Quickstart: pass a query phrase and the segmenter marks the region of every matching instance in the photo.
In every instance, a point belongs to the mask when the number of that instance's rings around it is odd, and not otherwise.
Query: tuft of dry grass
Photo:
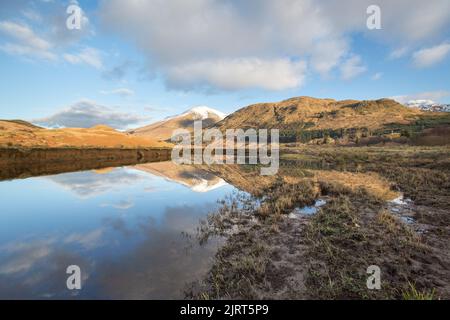
[[[268,188],[263,191],[264,197],[264,201],[257,211],[258,215],[265,216],[287,214],[297,207],[301,207],[312,204],[318,195],[313,182],[307,179],[294,184],[288,184],[280,179]]]
[[[419,291],[413,283],[409,282],[409,287],[406,289],[402,291],[402,296],[404,300],[434,300],[435,298],[435,289],[430,290],[432,291],[427,290]]]

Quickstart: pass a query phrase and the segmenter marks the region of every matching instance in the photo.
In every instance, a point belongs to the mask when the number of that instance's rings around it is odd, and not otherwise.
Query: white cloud
[[[122,113],[108,107],[100,105],[95,102],[87,100],[82,100],[72,105],[64,110],[46,118],[38,119],[31,121],[37,124],[49,127],[68,127],[89,128],[101,124],[110,126],[119,129],[123,129],[130,125],[136,124],[148,119],[148,117],[144,117],[128,113]]]
[[[332,69],[339,65],[341,61],[343,56],[348,50],[348,46],[345,41],[341,39],[342,40],[333,40],[320,42],[315,45],[312,53],[311,62],[311,66],[318,72],[325,77],[330,73]]]
[[[64,54],[63,57],[66,61],[72,64],[86,64],[98,69],[103,69],[102,53],[98,50],[90,47],[86,47],[79,52],[74,54]]]
[[[261,68],[260,74],[265,76],[268,65],[278,61],[305,61],[311,70],[325,76],[337,70],[348,67],[346,58],[352,55],[352,35],[361,33],[372,40],[379,41],[395,48],[388,57],[394,59],[405,56],[410,50],[424,45],[431,39],[441,42],[450,24],[450,0],[377,0],[382,12],[382,30],[370,31],[366,28],[367,8],[373,0],[343,0],[339,1],[321,0],[254,0],[244,1],[200,0],[146,0],[111,0],[100,2],[99,12],[103,25],[121,35],[127,40],[137,45],[146,57],[149,73],[161,75],[169,86],[181,89],[203,88],[233,90],[254,87],[275,90],[290,88],[292,83],[303,83],[303,78],[293,62],[288,63],[295,69],[278,73],[283,85],[274,85],[270,78],[255,80],[256,70],[245,79],[240,80],[242,65],[241,61],[262,61],[256,67]],[[12,37],[17,41],[0,44],[0,49],[8,53],[50,60],[56,60],[63,49],[94,33],[93,27],[84,11],[81,32],[73,32],[65,28],[65,5],[53,0],[45,4],[45,9],[39,11],[35,1],[18,0],[2,4],[1,18],[19,15],[34,27],[26,27],[33,32],[34,40],[30,41]],[[86,64],[104,71],[101,55],[83,51],[65,53],[61,58],[75,64]],[[216,62],[220,64],[210,72],[199,71],[200,66]],[[432,63],[433,58],[427,58],[417,53],[418,65]],[[197,72],[191,77],[187,74],[180,77],[176,70],[193,69]],[[227,72],[218,72],[224,63],[233,67]],[[123,72],[118,68],[110,75],[120,77]],[[230,85],[230,77],[234,77],[238,85]],[[435,59],[439,60],[439,53],[435,53]],[[49,48],[42,49],[44,42]]]
[[[108,90],[103,90],[99,92],[102,94],[107,95],[111,95],[111,94],[115,95],[119,95],[124,97],[126,96],[130,96],[134,95],[134,91],[130,89],[126,88],[116,88],[118,89]]]
[[[163,76],[170,87],[180,89],[208,88],[223,90],[236,90],[248,88],[262,88],[270,90],[280,90],[299,86],[304,82],[305,62],[291,62],[304,60],[308,54],[315,52],[315,58],[312,67],[322,73],[328,72],[338,64],[338,60],[346,51],[345,41],[339,36],[332,36],[333,31],[315,8],[311,0],[279,2],[265,0],[257,2],[228,2],[197,0],[187,2],[182,0],[162,1],[129,1],[125,3],[115,0],[104,2],[100,11],[104,22],[109,28],[136,42],[148,59],[150,68],[158,70]],[[316,39],[324,39],[324,42],[316,43]]]
[[[66,25],[67,16],[66,11],[68,4],[62,3],[58,1],[50,4],[50,9],[45,10],[44,18],[46,22],[45,28],[52,42],[54,42],[56,46],[65,47],[78,43],[84,38],[95,35],[95,31],[82,7],[84,6],[80,6],[81,12],[81,29],[72,30],[68,29]],[[71,1],[72,4],[78,5],[78,3]]]
[[[68,46],[73,45],[80,41],[84,37],[95,34],[84,11],[82,9],[81,26],[81,30],[69,30],[66,26],[66,10],[67,4],[54,1],[46,1],[40,0],[39,7],[37,1],[22,0],[1,5],[0,18],[14,16],[14,21],[10,20],[0,20],[0,36],[5,34],[5,38],[0,37],[0,50],[15,56],[23,56],[34,59],[41,59],[55,61],[59,60],[61,53],[66,50]],[[97,68],[101,65],[99,58],[95,56],[95,52],[86,51],[75,54],[66,53],[63,59],[72,61],[85,62]],[[71,3],[76,3],[76,1],[71,0]]]
[[[125,3],[121,1],[105,1],[100,11],[104,22],[111,29],[136,42],[148,58],[150,68],[159,71],[166,79],[169,86],[179,89],[205,88],[209,86],[213,89],[235,90],[252,87],[279,90],[301,84],[303,79],[300,69],[304,69],[304,65],[288,61],[299,60],[301,52],[308,52],[315,48],[314,39],[318,37],[326,37],[330,32],[326,24],[322,24],[320,14],[313,9],[309,0],[299,6],[271,1],[261,1],[256,11],[253,3],[241,4],[227,2],[196,0],[191,1],[173,0],[171,1],[130,1]],[[269,71],[275,71],[276,80],[270,79]],[[309,24],[314,24],[314,28],[309,29],[307,33],[303,32]],[[286,50],[289,55],[279,55]],[[268,26],[278,26],[275,30]]]
[[[28,8],[24,10],[23,9],[22,13],[24,17],[25,17],[29,20],[35,22],[41,22],[42,20],[42,16],[36,11],[32,9]]]
[[[100,206],[105,207],[111,207],[122,210],[127,210],[133,207],[134,206],[134,202],[130,200],[120,200],[120,201],[114,204],[105,203]]]
[[[48,60],[56,60],[57,56],[51,52],[47,51],[36,50],[33,48],[29,46],[10,43],[6,43],[6,44],[0,46],[0,49],[10,55],[17,56],[25,56],[29,57],[40,58]]]
[[[379,73],[375,73],[372,77],[372,80],[376,81],[381,79],[383,75],[383,73],[381,72],[377,72]]]
[[[24,244],[23,243],[19,243],[17,248],[11,248],[15,254],[8,261],[0,266],[0,275],[7,275],[19,273],[28,271],[32,268],[34,264],[43,259],[48,258],[51,253],[51,249],[46,241],[42,241],[37,243],[36,242]]]
[[[373,0],[343,0],[339,1],[285,0],[232,1],[206,0],[165,0],[131,1],[111,0],[102,2],[99,10],[104,26],[118,33],[128,40],[136,43],[147,59],[150,72],[159,72],[170,86],[180,89],[190,89],[208,85],[217,89],[237,89],[255,86],[268,89],[290,88],[291,84],[300,81],[292,80],[298,71],[282,72],[284,85],[274,86],[270,80],[260,79],[256,81],[252,75],[241,81],[242,61],[254,59],[261,61],[299,60],[306,61],[313,70],[325,76],[343,64],[348,76],[362,72],[362,66],[353,64],[353,69],[343,58],[351,55],[351,34],[362,33],[375,40],[401,47],[414,47],[431,38],[442,36],[450,22],[450,0],[431,0],[425,2],[421,0],[378,0],[377,4],[382,8],[382,19],[383,29],[373,33],[366,28],[366,10]],[[266,76],[267,62],[253,65],[263,70],[259,74]],[[179,70],[193,70],[192,77],[188,74],[179,75]],[[230,86],[230,78],[234,78],[238,84]],[[224,65],[230,65],[230,70],[226,72],[222,70]],[[407,53],[399,51],[392,56],[400,56]],[[211,66],[213,71],[204,70],[204,66]]]
[[[134,172],[116,168],[107,174],[99,174],[94,171],[88,171],[51,176],[47,177],[48,179],[74,194],[82,199],[86,199],[117,190],[135,183],[144,177]]]
[[[52,44],[46,40],[40,37],[26,24],[20,24],[9,21],[0,21],[0,32],[4,34],[15,42],[8,42],[0,46],[1,50],[9,54],[14,55],[43,58],[49,60],[56,60],[57,56],[51,51],[52,47]]]
[[[450,43],[444,43],[430,48],[426,48],[418,51],[413,54],[413,59],[414,65],[420,68],[427,67],[434,65],[440,62],[445,59],[450,52]]]
[[[53,61],[57,61],[59,57],[57,53],[60,45],[68,39],[58,42],[54,34],[56,29],[53,28],[51,33],[52,35],[51,40],[38,35],[29,25],[22,23],[18,23],[10,21],[0,21],[0,33],[6,35],[10,40],[0,45],[0,50],[15,56],[23,56],[31,58],[43,59]],[[86,64],[98,69],[103,68],[102,56],[101,52],[95,48],[86,47],[79,52],[73,54],[67,53],[63,54],[63,59],[73,64]]]
[[[391,99],[398,101],[398,102],[403,104],[416,100],[427,100],[438,101],[442,99],[443,98],[450,96],[450,92],[448,91],[443,90],[439,91],[433,91],[417,93],[416,94],[400,95],[391,97]]]
[[[409,52],[409,48],[405,47],[401,47],[394,50],[389,54],[389,59],[393,60],[401,58],[405,56]]]
[[[104,70],[102,74],[102,77],[108,80],[122,80],[126,75],[132,67],[135,67],[134,62],[130,61],[126,61],[122,63],[114,66],[108,70]]]
[[[168,80],[171,86],[177,88],[207,88],[210,86],[227,90],[233,90],[247,88],[261,88],[271,90],[279,90],[297,87],[303,85],[306,68],[306,64],[302,61],[298,62],[293,62],[286,59],[270,60],[262,60],[255,58],[251,59],[215,60],[209,61],[205,61],[182,65],[168,68],[167,74]]]
[[[45,40],[37,36],[33,31],[33,30],[26,25],[12,22],[8,21],[2,21],[0,24],[0,30],[12,37],[23,43],[27,43],[31,47],[41,50],[46,50],[50,49],[51,45]]]
[[[362,60],[361,57],[357,55],[353,55],[343,62],[340,67],[341,75],[342,79],[347,80],[353,79],[354,78],[365,72],[368,69],[362,64]]]
[[[86,233],[73,233],[67,236],[63,241],[67,244],[77,244],[88,250],[94,249],[102,245],[102,239],[104,235],[105,231],[103,228],[98,228],[93,230]]]

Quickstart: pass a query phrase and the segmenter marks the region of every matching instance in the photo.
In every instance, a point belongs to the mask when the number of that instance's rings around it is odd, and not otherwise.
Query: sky
[[[50,127],[87,127],[101,123],[121,130],[153,122],[184,111],[195,106],[205,105],[227,113],[254,103],[279,101],[297,96],[342,99],[364,99],[393,98],[402,103],[420,98],[450,104],[450,0],[343,0],[339,1],[327,0],[109,0],[0,0],[0,119],[22,119]],[[79,8],[79,28],[67,28],[67,20],[73,22],[73,7]],[[370,9],[375,2],[380,11],[379,20]],[[368,21],[380,23],[380,28],[368,28]]]

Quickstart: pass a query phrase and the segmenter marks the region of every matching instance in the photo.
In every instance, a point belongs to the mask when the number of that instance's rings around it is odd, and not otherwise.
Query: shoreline
[[[154,148],[101,148],[97,147],[87,148],[78,148],[68,147],[66,148],[0,148],[0,180],[8,180],[16,178],[25,178],[35,176],[49,175],[70,172],[98,169],[143,163],[165,161],[170,160],[171,156],[171,149],[158,147]]]

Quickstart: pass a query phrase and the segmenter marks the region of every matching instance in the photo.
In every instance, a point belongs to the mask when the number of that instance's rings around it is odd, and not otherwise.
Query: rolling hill
[[[376,136],[397,135],[405,135],[409,137],[428,128],[450,125],[450,117],[448,113],[433,113],[407,107],[393,100],[387,99],[371,100],[367,101],[349,100],[338,101],[331,99],[321,99],[309,97],[298,97],[274,103],[261,103],[248,106],[240,109],[213,126],[223,131],[227,129],[246,129],[250,128],[261,129],[280,129],[280,142],[306,142],[327,137],[336,139],[344,137],[346,141]]]
[[[422,113],[418,110],[410,109],[392,100],[386,99],[371,101],[364,101],[350,100],[338,101],[331,99],[320,99],[308,97],[298,97],[275,103],[263,103],[251,105],[235,112],[214,126],[221,129],[232,128],[265,128],[296,129],[300,128],[309,129],[335,129],[355,127],[364,127],[375,129],[390,123],[402,123],[406,124]]]
[[[19,120],[0,120],[0,147],[17,147],[26,148],[33,147],[46,148],[69,147],[83,148],[87,147],[114,148],[156,147],[164,147],[168,144],[146,137],[138,137],[114,130],[114,129],[104,125],[98,125],[88,129],[80,128],[47,129],[39,127],[25,121]]]

